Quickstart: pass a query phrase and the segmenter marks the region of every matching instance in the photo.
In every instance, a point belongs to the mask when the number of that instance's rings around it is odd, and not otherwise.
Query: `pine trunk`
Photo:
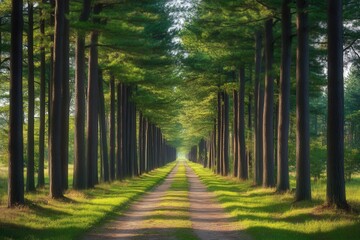
[[[274,170],[274,138],[273,119],[274,97],[274,81],[272,72],[273,56],[273,36],[272,29],[274,20],[270,19],[265,22],[265,87],[264,106],[263,119],[264,117],[263,128],[263,187],[275,187]]]
[[[238,177],[243,180],[245,180],[248,178],[247,173],[247,163],[246,154],[245,133],[245,70],[243,66],[240,68],[239,75],[240,90],[239,93],[239,127],[238,131],[239,137],[239,173]]]
[[[34,59],[33,46],[34,42],[33,33],[34,24],[33,17],[33,3],[28,1],[28,40],[27,38],[28,45],[28,49],[27,47],[28,53],[28,116],[27,147],[27,166],[26,189],[28,191],[35,191],[35,178],[34,173],[35,175],[34,156],[34,116],[35,108],[34,110],[35,105],[34,82]]]
[[[115,179],[115,160],[116,140],[116,136],[115,115],[116,108],[115,103],[115,80],[114,75],[110,75],[110,95],[111,93],[110,100],[110,164],[109,168],[110,172],[109,178],[110,176],[110,181],[114,181]]]
[[[329,0],[328,3],[328,118],[327,120],[328,126],[327,132],[328,140],[327,180],[327,202],[330,206],[334,205],[338,208],[347,209],[348,205],[346,199],[344,169],[344,91],[343,68],[343,34],[342,5],[342,0]]]
[[[309,52],[308,29],[308,18],[307,14],[308,2],[307,0],[297,0],[297,33],[298,37],[297,56],[297,62],[296,66],[297,70],[296,79],[297,83],[296,90],[296,104],[297,102],[296,110],[297,114],[296,149],[296,190],[295,197],[296,201],[307,200],[311,200],[310,173],[310,165],[309,118]]]
[[[74,136],[75,134],[74,149],[74,165],[73,188],[76,189],[85,189],[87,186],[87,178],[86,163],[85,150],[85,127],[84,129],[85,121],[85,55],[85,36],[83,32],[78,31],[76,39],[75,60],[75,129]],[[84,0],[82,12],[79,20],[83,22],[89,18],[90,10],[90,0]]]
[[[290,104],[290,80],[291,58],[291,17],[290,6],[291,0],[283,0],[282,5],[282,39],[281,62],[279,98],[278,130],[277,149],[277,164],[278,162],[277,171],[277,190],[281,192],[289,190],[289,178],[288,155],[288,148],[289,126]]]
[[[9,152],[8,185],[8,206],[12,207],[20,204],[24,204],[24,186],[23,163],[23,106],[22,83],[22,39],[23,21],[22,10],[23,4],[22,0],[12,0],[11,21],[11,41],[10,64],[10,95],[9,138]]]
[[[62,107],[63,103],[62,98],[62,93],[64,74],[64,38],[66,2],[59,0],[55,0],[55,18],[54,49],[54,57],[52,82],[51,86],[52,90],[51,106],[50,129],[51,130],[50,137],[50,196],[53,198],[60,198],[63,196],[62,173],[62,162],[61,158],[62,154],[61,142],[63,133],[62,114]]]

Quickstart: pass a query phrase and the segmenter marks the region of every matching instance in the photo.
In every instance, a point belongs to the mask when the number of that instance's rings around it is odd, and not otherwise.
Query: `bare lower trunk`
[[[296,157],[296,192],[295,197],[296,201],[307,200],[311,200],[310,173],[310,161],[309,122],[309,55],[308,32],[308,18],[307,14],[308,2],[307,0],[297,0],[297,32],[298,36],[297,59],[297,74],[296,78],[297,82],[296,91],[297,112]]]

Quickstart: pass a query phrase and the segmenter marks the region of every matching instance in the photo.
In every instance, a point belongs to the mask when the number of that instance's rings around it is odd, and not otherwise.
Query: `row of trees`
[[[259,1],[252,3],[245,1],[217,4],[211,1],[204,1],[199,6],[199,16],[184,34],[184,45],[194,60],[201,58],[205,64],[214,66],[214,71],[206,77],[215,79],[213,85],[217,84],[217,117],[210,115],[208,122],[216,120],[213,130],[207,140],[207,150],[195,145],[189,153],[190,160],[204,163],[205,167],[213,168],[217,174],[228,175],[228,166],[232,165],[233,175],[244,180],[252,175],[254,183],[266,187],[276,187],[279,192],[288,191],[290,187],[289,180],[289,166],[294,148],[288,149],[296,135],[296,188],[295,201],[311,200],[310,167],[310,159],[311,99],[318,99],[323,96],[327,96],[327,122],[325,126],[327,133],[323,138],[327,145],[327,203],[342,208],[348,208],[345,193],[344,160],[344,104],[343,55],[346,44],[356,53],[356,28],[357,21],[352,15],[353,9],[360,7],[353,1],[330,0],[326,3],[313,3],[309,6],[309,1],[298,0],[295,5],[289,0],[282,1]],[[229,100],[226,92],[233,91],[232,155],[233,163],[228,159],[229,147]],[[343,8],[347,10],[345,14],[347,29],[343,30]],[[296,95],[296,115],[290,108]],[[292,117],[296,117],[296,132],[290,124]],[[292,12],[296,13],[296,32],[293,31],[294,22]],[[291,64],[295,50],[296,45],[296,64]],[[349,57],[356,67],[358,57],[353,58]],[[195,65],[188,65],[195,72],[199,72]],[[202,155],[208,155],[208,161],[203,161]],[[327,85],[321,83],[327,76]],[[327,69],[327,73],[324,77],[322,69]],[[345,36],[344,44],[344,33],[353,33]],[[245,107],[246,101],[248,105],[247,111]],[[323,31],[324,26],[327,32]]]
[[[92,188],[101,181],[106,182],[137,176],[176,159],[176,149],[169,144],[157,122],[162,116],[151,108],[144,107],[137,96],[148,82],[141,75],[131,75],[141,70],[132,64],[136,63],[144,68],[148,67],[152,56],[142,56],[135,60],[130,57],[147,48],[151,51],[167,42],[157,38],[156,34],[167,31],[162,28],[156,33],[147,31],[156,24],[156,20],[166,17],[162,10],[154,8],[150,3],[142,3],[148,7],[142,16],[133,16],[138,22],[139,26],[129,26],[122,22],[135,19],[109,19],[105,16],[119,9],[123,3],[93,2],[85,0],[80,4],[67,1],[28,1],[14,1],[2,3],[6,11],[0,16],[4,25],[8,24],[12,32],[1,35],[1,49],[8,44],[12,47],[0,55],[11,57],[1,63],[5,70],[2,74],[7,75],[6,63],[10,62],[10,100],[5,102],[10,104],[9,149],[9,176],[8,181],[9,207],[19,204],[24,204],[24,176],[23,125],[25,120],[27,128],[27,139],[26,164],[27,168],[26,191],[35,191],[35,179],[34,136],[39,135],[38,176],[38,187],[43,187],[45,183],[44,174],[46,114],[48,120],[48,158],[50,189],[50,197],[61,198],[68,187],[68,160],[74,163],[73,189]],[[132,37],[139,37],[138,43],[126,42],[130,46],[126,56],[118,55],[125,43],[113,43],[116,35],[125,29],[112,28],[121,22]],[[28,111],[26,118],[23,117],[23,73],[27,73],[28,99],[27,103]],[[74,159],[69,159],[69,136],[70,128],[74,129]],[[23,46],[24,8],[27,12],[27,44]],[[35,93],[35,64],[39,64],[36,70],[39,70],[40,91]],[[34,23],[34,16],[39,20],[40,32],[34,44],[34,33],[37,29]],[[40,122],[39,133],[34,132],[34,119],[39,114]],[[128,13],[136,12],[141,4],[128,5]],[[35,112],[35,99],[40,100],[40,112]],[[73,69],[75,81],[74,86],[70,80]],[[156,97],[151,92],[146,92],[146,97]],[[106,76],[109,80],[108,86],[104,86]],[[70,98],[75,93],[74,106]],[[22,54],[27,49],[27,60]],[[6,38],[6,34],[11,35],[11,41]],[[29,66],[22,66],[26,59]],[[73,127],[69,124],[72,119],[75,123]],[[79,9],[81,15],[75,19]],[[48,108],[46,113],[46,100],[48,100]],[[139,29],[129,31],[130,27]],[[163,50],[155,54],[164,54]],[[105,93],[110,87],[110,94]],[[101,45],[105,46],[99,51]],[[107,101],[105,95],[110,97]]]

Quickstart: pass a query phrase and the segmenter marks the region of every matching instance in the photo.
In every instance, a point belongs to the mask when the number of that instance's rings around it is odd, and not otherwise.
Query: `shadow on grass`
[[[0,239],[52,239],[56,236],[60,236],[64,239],[70,239],[74,236],[78,236],[81,232],[80,228],[73,227],[59,228],[48,228],[45,232],[43,229],[39,229],[28,227],[21,225],[5,223],[0,223]]]

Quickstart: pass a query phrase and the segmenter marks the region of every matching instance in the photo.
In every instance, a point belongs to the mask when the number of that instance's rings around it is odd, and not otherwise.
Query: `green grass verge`
[[[151,213],[144,224],[147,229],[150,229],[148,233],[149,235],[156,234],[166,235],[160,237],[164,239],[167,237],[170,239],[189,240],[193,240],[198,239],[195,235],[192,229],[192,224],[189,211],[190,205],[188,197],[189,184],[187,180],[184,162],[180,162],[177,172],[174,177],[172,184],[163,197],[162,197],[157,210]],[[160,226],[161,231],[158,230]]]
[[[128,206],[135,199],[161,182],[168,174],[174,166],[174,162],[164,167],[143,175],[137,178],[130,179],[120,182],[117,181],[111,184],[101,184],[90,190],[80,191],[69,190],[65,195],[65,200],[55,200],[48,197],[48,190],[42,189],[35,193],[26,194],[26,206],[20,208],[8,209],[5,200],[0,205],[0,239],[75,239],[80,237],[87,231],[93,227],[99,225],[105,221],[119,216]],[[5,182],[2,176],[0,183]]]
[[[293,203],[293,194],[289,193],[283,194],[276,194],[274,189],[265,189],[258,187],[253,187],[250,181],[241,182],[233,178],[223,177],[213,174],[211,170],[205,169],[200,164],[189,163],[199,177],[209,190],[214,192],[222,206],[236,219],[239,221],[247,232],[256,239],[266,240],[281,239],[301,240],[316,239],[332,240],[345,239],[358,239],[360,235],[360,215],[357,213],[346,213],[332,209],[321,208],[321,204],[324,202],[326,183],[321,181],[312,184],[313,202]],[[352,206],[359,206],[360,200],[360,178],[358,177],[347,185],[347,194],[349,202]]]

